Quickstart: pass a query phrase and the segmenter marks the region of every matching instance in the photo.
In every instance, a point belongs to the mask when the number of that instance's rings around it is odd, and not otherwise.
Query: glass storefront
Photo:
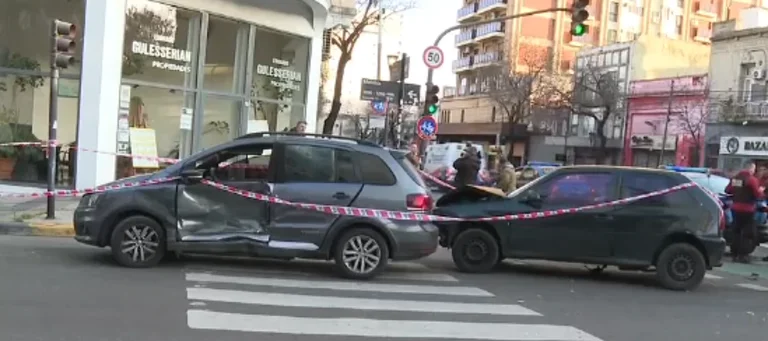
[[[50,58],[49,42],[51,22],[55,19],[66,20],[82,28],[85,14],[85,0],[56,1],[40,0],[0,0],[0,143],[44,141],[48,139],[50,88],[49,78]],[[58,161],[57,182],[63,186],[73,185],[74,153],[66,147],[75,143],[79,94],[80,60],[75,65],[61,71],[58,105],[58,141],[64,145],[54,154]],[[47,154],[43,148],[0,147],[0,181],[7,183],[45,183],[47,176]],[[82,31],[78,36],[76,57],[82,56]]]
[[[176,158],[219,144],[246,133],[265,130],[280,131],[288,129],[304,118],[310,45],[309,39],[278,32],[205,12],[198,12],[146,0],[129,0],[126,11],[125,45],[123,63],[123,96],[132,100],[120,99],[129,107],[119,110],[118,141],[122,138],[128,149],[121,151],[152,156]],[[118,160],[118,178],[145,170],[152,170],[163,165],[134,164],[132,160]]]

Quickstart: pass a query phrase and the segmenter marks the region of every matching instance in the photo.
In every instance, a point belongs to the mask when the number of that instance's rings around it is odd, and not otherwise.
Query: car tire
[[[383,271],[389,260],[389,248],[387,242],[383,236],[372,228],[354,228],[342,234],[335,244],[333,255],[337,272],[343,277],[352,279],[365,280],[373,278]]]
[[[499,264],[500,255],[498,243],[494,236],[482,229],[468,229],[459,234],[452,246],[452,256],[454,263],[460,271],[471,273],[485,273],[490,271]]]
[[[659,255],[656,264],[656,272],[657,278],[662,286],[668,289],[681,291],[686,290],[692,290],[699,286],[703,279],[707,271],[706,260],[700,251],[692,245],[687,243],[674,243],[665,247]]]
[[[117,263],[125,267],[138,268],[145,268],[157,265],[164,257],[166,253],[166,243],[165,232],[161,225],[149,217],[137,215],[126,218],[120,221],[115,227],[112,233],[110,241],[110,245],[113,257]]]

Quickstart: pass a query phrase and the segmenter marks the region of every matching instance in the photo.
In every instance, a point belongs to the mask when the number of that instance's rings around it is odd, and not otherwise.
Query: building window
[[[464,123],[465,119],[465,110],[463,109],[461,110],[460,123]]]
[[[620,7],[618,2],[611,2],[609,6],[609,21],[614,23],[618,23],[619,11]]]
[[[609,29],[607,33],[607,42],[609,43],[613,43],[617,41],[618,34],[617,30],[613,29]]]
[[[683,27],[683,16],[677,16],[675,17],[676,23],[676,32],[678,36],[682,35]]]
[[[81,28],[84,22],[85,0],[59,1],[32,1],[0,0],[0,132],[0,143],[42,141],[48,140],[49,88],[50,49],[49,45],[51,21],[55,19],[66,20]],[[75,56],[77,63],[61,71],[58,105],[58,141],[66,146],[75,143],[77,130],[79,97],[80,59],[82,55],[83,34],[79,31]],[[0,148],[0,181],[27,182],[45,182],[47,177],[47,156],[41,148]],[[55,155],[58,161],[56,179],[59,185],[68,186],[72,184],[75,158],[73,153],[66,147],[61,147]]]

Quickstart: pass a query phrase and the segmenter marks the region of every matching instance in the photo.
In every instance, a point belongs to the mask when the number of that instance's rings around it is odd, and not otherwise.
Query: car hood
[[[117,186],[126,184],[130,183],[139,182],[152,179],[158,177],[159,172],[153,172],[155,173],[144,174],[140,174],[124,178],[119,179],[111,182],[102,186]]]
[[[433,212],[438,215],[452,217],[477,217],[494,215],[490,212],[494,212],[501,208],[510,206],[510,202],[501,190],[492,187],[476,186],[465,186],[444,194],[436,203],[437,208]]]

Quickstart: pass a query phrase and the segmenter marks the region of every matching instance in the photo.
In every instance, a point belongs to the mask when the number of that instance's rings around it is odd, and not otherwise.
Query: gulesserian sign
[[[720,146],[720,154],[729,155],[761,156],[765,156],[768,157],[768,137],[754,137],[732,136],[721,137]]]
[[[290,62],[277,58],[273,58],[271,63],[275,65],[256,64],[256,73],[274,79],[270,79],[270,84],[278,88],[285,89],[290,89],[295,91],[299,91],[303,73],[289,69],[290,65]]]
[[[163,46],[155,43],[150,43],[138,41],[133,41],[131,45],[131,53],[161,59],[163,60],[152,60],[150,65],[155,68],[183,72],[187,73],[191,71],[190,63],[192,59],[192,55],[190,51],[175,48],[167,46]]]

